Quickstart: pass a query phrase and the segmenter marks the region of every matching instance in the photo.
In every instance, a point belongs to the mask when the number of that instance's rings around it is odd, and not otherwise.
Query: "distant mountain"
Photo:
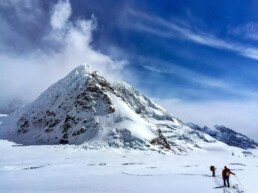
[[[23,105],[24,105],[24,101],[23,103],[22,100],[16,99],[14,100],[13,100],[7,103],[0,104],[0,114],[9,114],[15,111]]]
[[[216,141],[208,135],[196,130],[191,129],[181,121],[164,110],[131,86],[123,82],[110,83],[97,72],[93,72],[87,65],[81,65],[74,70],[61,80],[51,86],[44,92],[33,102],[11,114],[11,115],[4,119],[0,129],[0,137],[23,144],[85,144],[94,146],[108,146],[128,148],[147,149],[160,149],[177,152],[186,152],[191,149],[200,148],[203,143],[215,143]]]
[[[188,123],[187,125],[195,130],[203,132],[220,141],[227,144],[228,145],[238,147],[243,149],[247,149],[256,148],[258,147],[258,143],[257,143],[251,139],[244,135],[240,133],[238,133],[233,130],[221,125],[221,126],[216,125],[213,129],[211,129],[205,126],[203,128],[197,125],[192,123]]]

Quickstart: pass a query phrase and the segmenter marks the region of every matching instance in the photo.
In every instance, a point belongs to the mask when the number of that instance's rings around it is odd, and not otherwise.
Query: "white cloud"
[[[83,19],[79,19],[74,21],[69,21],[69,17],[72,13],[69,1],[59,1],[52,10],[51,15],[52,16],[48,22],[52,29],[48,29],[47,33],[40,39],[47,45],[42,48],[39,46],[33,51],[21,55],[8,51],[0,53],[0,103],[7,103],[18,98],[26,102],[29,102],[34,99],[49,86],[63,77],[67,74],[74,68],[82,63],[87,62],[92,66],[94,70],[98,70],[108,78],[122,79],[122,74],[121,72],[126,62],[121,60],[117,61],[113,60],[110,56],[106,55],[91,47],[92,37],[92,32],[97,28],[96,18],[93,16],[87,20]],[[23,21],[23,15],[18,18]],[[10,38],[16,39],[16,35]],[[34,8],[40,10],[39,6]]]
[[[232,129],[236,131],[241,132],[247,135],[253,139],[257,141],[258,139],[257,132],[258,118],[257,120],[258,108],[257,110],[258,102],[258,98],[252,100],[244,101],[207,101],[195,102],[170,99],[165,100],[161,99],[154,99],[157,103],[164,107],[171,113],[185,122],[192,122],[200,125],[201,126],[207,126],[212,127],[215,125],[223,125]]]
[[[54,5],[52,10],[50,24],[51,22],[52,27],[55,28],[59,29],[63,27],[66,23],[70,16],[71,16],[72,12],[70,3],[66,0],[63,1],[61,0],[56,4]]]

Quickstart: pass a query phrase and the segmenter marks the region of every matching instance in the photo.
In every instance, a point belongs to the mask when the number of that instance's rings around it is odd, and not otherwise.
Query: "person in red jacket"
[[[224,165],[224,170],[222,171],[222,175],[225,188],[227,183],[228,188],[229,186],[230,188],[229,180],[230,174],[235,175],[235,173],[231,172],[230,169],[229,169],[225,166]]]

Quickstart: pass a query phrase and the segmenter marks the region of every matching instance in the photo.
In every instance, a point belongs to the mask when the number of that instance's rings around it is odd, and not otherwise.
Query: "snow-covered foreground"
[[[251,193],[257,193],[258,187],[257,181],[258,169],[258,157],[239,157],[237,152],[233,157],[230,151],[210,147],[209,151],[203,150],[195,151],[186,156],[172,155],[165,155],[150,151],[130,151],[123,149],[111,149],[87,150],[79,146],[69,145],[53,146],[20,146],[8,141],[0,140],[0,193],[47,193],[52,192],[59,193],[98,193],[102,192],[119,193],[140,193],[144,192],[149,193],[232,193],[240,192]],[[214,188],[222,185],[221,174],[221,169],[226,164],[232,171],[236,173],[240,182],[238,182],[235,176],[231,176],[231,184],[237,188]],[[210,165],[215,165],[217,168],[217,177],[213,178],[209,170]]]

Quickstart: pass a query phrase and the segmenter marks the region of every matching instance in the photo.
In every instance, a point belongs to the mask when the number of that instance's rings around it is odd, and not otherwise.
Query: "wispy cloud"
[[[156,16],[152,16],[145,13],[130,10],[130,14],[138,19],[138,20],[143,22],[134,23],[134,29],[142,30],[143,31],[156,35],[163,37],[170,38],[180,37],[193,42],[215,48],[229,50],[245,57],[253,59],[258,61],[258,50],[256,47],[252,47],[235,42],[220,39],[213,35],[203,32],[191,29],[184,21],[180,22],[179,20],[172,21],[168,21]]]
[[[169,83],[171,87],[173,84],[173,91],[177,90],[177,93],[181,93],[183,95],[187,94],[194,97],[194,98],[201,95],[205,96],[211,99],[216,97],[218,98],[224,96],[224,97],[229,96],[235,98],[251,98],[254,96],[258,96],[256,92],[242,86],[238,83],[233,80],[228,79],[228,77],[222,77],[218,78],[209,76],[199,71],[195,71],[191,69],[187,68],[182,65],[169,62],[158,59],[152,58],[141,58],[141,62],[145,64],[141,67],[143,67],[147,70],[155,73],[167,75],[171,75],[171,77],[175,77],[175,80],[179,78],[183,80],[184,85],[179,85],[176,87],[174,83]]]
[[[254,22],[250,22],[243,25],[240,25],[236,27],[230,27],[228,31],[229,34],[232,35],[239,37],[243,37],[250,40],[258,41],[258,23]]]
[[[201,74],[180,66],[181,65],[169,64],[171,65],[166,65],[170,67],[169,68],[167,67],[159,68],[151,66],[146,65],[142,66],[146,69],[157,73],[168,74],[182,78],[189,82],[195,83],[200,85],[204,87],[215,88],[223,89],[228,90],[232,88],[232,85],[228,84],[230,83],[225,83],[225,81],[209,77]],[[158,64],[165,63],[167,62],[163,62],[159,61]]]

